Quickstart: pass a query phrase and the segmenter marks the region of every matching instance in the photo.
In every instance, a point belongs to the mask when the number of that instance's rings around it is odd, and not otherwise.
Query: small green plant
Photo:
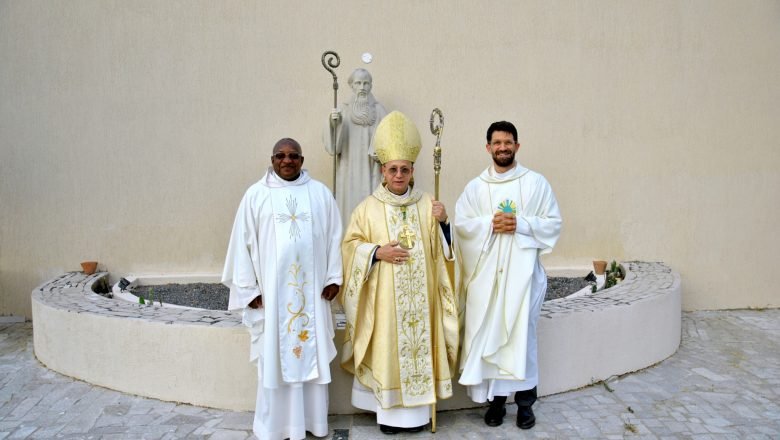
[[[606,289],[614,286],[625,278],[625,269],[614,260],[613,260],[609,266],[606,271],[605,278],[605,283],[603,288]]]
[[[144,294],[139,292],[138,295],[138,303],[142,305],[147,305],[149,306],[154,305],[155,298],[154,297],[154,291],[153,287],[150,287],[147,292],[146,298]],[[157,301],[158,301],[160,306],[163,306],[161,295],[158,295]]]
[[[617,279],[614,273],[608,270],[606,273],[605,283],[604,285],[604,289],[607,289],[616,285],[617,283]]]

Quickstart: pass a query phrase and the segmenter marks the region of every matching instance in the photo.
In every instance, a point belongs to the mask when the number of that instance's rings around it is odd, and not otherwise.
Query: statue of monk
[[[375,129],[387,113],[384,107],[376,100],[371,92],[372,86],[372,77],[367,70],[359,68],[354,70],[348,79],[348,83],[353,92],[351,101],[342,103],[340,108],[332,110],[327,127],[323,135],[325,148],[328,153],[338,155],[335,192],[336,200],[343,218],[347,219],[357,205],[376,188],[381,178],[380,165],[373,150],[373,140]],[[332,140],[334,130],[336,135],[335,149]]]

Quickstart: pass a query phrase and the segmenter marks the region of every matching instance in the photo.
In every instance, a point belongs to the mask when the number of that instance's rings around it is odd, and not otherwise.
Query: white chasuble
[[[325,286],[342,284],[340,245],[342,228],[337,206],[329,188],[311,178],[305,169],[293,182],[282,179],[269,167],[268,172],[246,191],[237,211],[221,281],[230,288],[229,310],[243,310],[243,322],[250,331],[250,361],[257,362],[258,384],[253,431],[258,438],[269,440],[305,439],[308,431],[317,436],[327,436],[328,385],[331,381],[329,364],[336,354],[330,302],[320,296]],[[262,297],[263,306],[255,309],[247,306],[257,296]]]
[[[304,382],[318,377],[314,302],[316,298],[312,278],[314,271],[313,254],[305,247],[298,246],[276,245],[276,258],[279,274],[276,288],[280,295],[276,307],[282,380],[287,383]],[[276,243],[301,241],[305,243],[312,243],[312,210],[307,186],[287,186],[270,192],[274,215]]]
[[[465,322],[460,383],[466,385],[478,385],[485,379],[525,380],[527,376],[526,368],[528,343],[535,343],[535,335],[529,335],[529,318],[533,277],[539,255],[549,251],[557,240],[560,229],[560,213],[549,186],[542,176],[519,166],[501,178],[494,177],[487,171],[468,184],[456,206],[455,226],[457,253],[459,257],[459,292],[465,299]],[[492,217],[497,212],[514,213],[517,217],[517,230],[514,234],[492,233]]]

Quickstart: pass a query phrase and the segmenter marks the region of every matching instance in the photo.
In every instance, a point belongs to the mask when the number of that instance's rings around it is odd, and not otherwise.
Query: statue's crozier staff
[[[337,76],[334,70],[336,68],[340,65],[340,56],[334,51],[327,51],[322,54],[321,60],[323,67],[333,76],[333,83],[334,103],[333,108],[338,108],[338,102],[337,98],[338,88]],[[336,179],[338,164],[338,155],[335,151],[336,139],[337,134],[336,133],[335,126],[338,120],[330,119],[331,131],[331,137],[332,145],[334,145],[333,166],[332,180],[333,184],[332,189],[334,196],[336,196]]]

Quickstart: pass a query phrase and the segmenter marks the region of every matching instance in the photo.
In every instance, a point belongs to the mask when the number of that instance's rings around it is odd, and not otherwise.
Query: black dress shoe
[[[516,425],[521,429],[528,429],[532,428],[535,424],[535,416],[530,406],[518,406],[517,418]]]
[[[426,425],[420,425],[422,426],[408,428],[404,428],[404,431],[409,432],[415,433],[416,432],[420,432],[424,429]]]
[[[484,420],[487,425],[493,427],[499,426],[503,423],[503,419],[506,414],[505,404],[506,400],[506,396],[495,396],[493,401],[490,402],[490,406],[487,411],[484,417]]]
[[[390,435],[396,434],[401,432],[403,428],[388,425],[380,424],[379,423],[380,430],[382,433]]]

